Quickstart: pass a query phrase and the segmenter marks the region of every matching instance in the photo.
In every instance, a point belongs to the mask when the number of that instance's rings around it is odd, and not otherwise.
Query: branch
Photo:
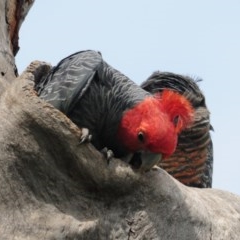
[[[147,173],[143,174],[133,171],[130,166],[117,159],[113,159],[109,164],[99,152],[90,144],[78,144],[82,130],[77,127],[63,114],[37,97],[33,89],[33,82],[44,76],[50,67],[47,63],[35,62],[2,94],[0,104],[0,157],[0,186],[0,235],[2,239],[11,239],[15,237],[19,239],[180,239],[238,239],[240,232],[240,197],[230,193],[212,189],[199,189],[186,187],[174,179],[163,170],[157,167]]]

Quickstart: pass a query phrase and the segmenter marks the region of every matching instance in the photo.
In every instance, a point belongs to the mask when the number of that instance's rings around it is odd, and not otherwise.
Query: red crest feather
[[[190,102],[182,95],[174,91],[170,90],[165,90],[160,94],[158,94],[155,96],[160,97],[162,110],[168,113],[170,117],[176,128],[177,133],[181,132],[184,128],[188,127],[193,121],[194,111],[192,106]]]

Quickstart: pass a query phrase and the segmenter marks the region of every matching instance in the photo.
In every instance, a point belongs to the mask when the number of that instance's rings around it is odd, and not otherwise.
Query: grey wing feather
[[[95,75],[97,70],[101,67],[103,61],[100,53],[98,52],[92,51],[83,51],[75,53],[67,57],[60,61],[58,65],[52,69],[43,81],[39,83],[35,88],[41,98],[52,104],[55,107],[67,115],[73,109],[75,105],[84,94],[88,88]]]

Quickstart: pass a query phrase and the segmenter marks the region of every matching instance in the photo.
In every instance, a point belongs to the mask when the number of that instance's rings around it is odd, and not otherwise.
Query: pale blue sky
[[[41,60],[49,62],[54,65],[62,58],[76,51],[88,49],[101,50],[104,59],[111,65],[125,74],[139,84],[143,81],[155,70],[168,71],[202,78],[204,81],[200,83],[200,87],[205,94],[208,106],[211,112],[211,121],[215,130],[212,134],[214,146],[214,166],[213,187],[233,192],[240,195],[240,159],[238,149],[240,145],[240,79],[239,75],[240,65],[240,0],[204,0],[200,1],[184,0],[180,1],[166,0],[127,0],[117,1],[105,0],[99,1],[95,0],[79,1],[70,0],[66,1],[54,0],[37,0],[22,26],[20,33],[20,50],[16,58],[18,68],[20,73],[32,60]]]

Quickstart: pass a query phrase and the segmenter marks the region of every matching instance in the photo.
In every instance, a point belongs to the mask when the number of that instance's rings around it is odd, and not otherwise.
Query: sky
[[[117,1],[105,0],[99,1],[95,0],[79,1],[70,0],[66,1],[54,0],[36,0],[21,28],[19,41],[20,49],[16,58],[16,63],[20,74],[32,60],[38,60],[45,61],[55,65],[63,58],[77,51],[91,49],[100,51],[105,61],[140,85],[151,73],[157,70],[178,73],[204,79],[199,85],[206,98],[207,105],[211,113],[211,123],[215,130],[211,134],[214,146],[214,160],[213,187],[219,189],[226,190],[240,195],[240,157],[237,152],[240,147],[240,77],[239,73],[240,67],[240,0],[225,1],[221,0],[203,0],[199,1],[185,0],[180,1],[166,0],[125,0]]]

